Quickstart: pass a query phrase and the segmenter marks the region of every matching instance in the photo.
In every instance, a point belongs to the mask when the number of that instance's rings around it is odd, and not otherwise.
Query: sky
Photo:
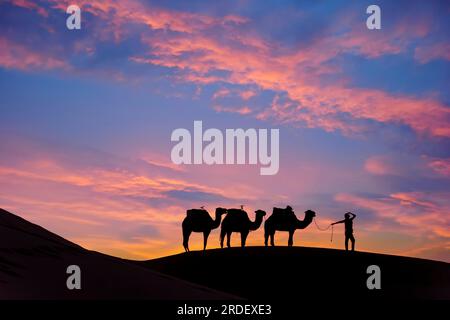
[[[273,207],[292,206],[300,220],[308,208],[317,212],[316,223],[322,228],[342,218],[347,210],[357,214],[354,224],[357,250],[450,261],[450,4],[446,1],[156,1],[14,0],[0,2],[0,206],[87,248],[122,257],[143,260],[182,252],[181,225],[187,209],[205,206],[212,216],[216,207],[236,208],[243,204],[252,221],[258,208],[271,214]],[[172,131],[178,128],[193,129],[194,120],[202,120],[204,128],[280,129],[280,169],[276,175],[260,176],[259,165],[175,165],[170,159]],[[320,231],[313,224],[295,233],[295,245],[343,249],[343,225],[335,226],[333,243],[329,231]],[[368,30],[366,8],[373,3],[381,7],[381,30]],[[81,7],[81,30],[68,30],[66,9],[71,3]],[[262,227],[248,236],[247,245],[263,245]],[[191,235],[190,249],[202,249],[202,234]],[[219,247],[218,229],[210,235],[208,248]],[[287,245],[287,234],[277,233],[276,244]],[[239,245],[239,235],[233,235],[232,245]]]

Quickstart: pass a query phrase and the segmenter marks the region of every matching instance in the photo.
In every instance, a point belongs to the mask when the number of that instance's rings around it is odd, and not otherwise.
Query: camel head
[[[307,210],[306,212],[305,210],[305,217],[311,218],[311,219],[315,217],[316,215],[315,211],[311,210]]]
[[[215,209],[217,210],[215,211],[216,215],[219,215],[220,216],[227,213],[227,209],[219,207]]]
[[[262,210],[256,210],[255,212],[256,216],[259,216],[264,217],[266,214],[266,212]]]

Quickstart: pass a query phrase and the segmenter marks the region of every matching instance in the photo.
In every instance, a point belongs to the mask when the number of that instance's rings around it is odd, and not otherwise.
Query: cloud
[[[36,69],[69,69],[67,62],[62,59],[44,54],[38,51],[35,51],[24,45],[11,41],[4,37],[0,37],[0,66],[9,69],[17,69],[21,70]]]
[[[422,179],[422,185],[425,179],[442,180],[449,176],[450,176],[450,160],[447,158],[442,158],[432,157],[425,155],[420,155],[396,153],[397,154],[391,153],[392,154],[377,155],[371,156],[364,162],[364,169],[369,173],[376,176],[390,176],[400,178],[408,178],[410,183],[412,178]]]
[[[419,134],[449,137],[450,133],[448,126],[450,111],[444,104],[431,98],[418,98],[400,94],[394,95],[381,90],[347,87],[339,83],[327,85],[321,84],[320,76],[338,71],[326,63],[344,52],[355,52],[373,58],[383,53],[400,53],[403,47],[387,48],[377,53],[365,47],[374,40],[365,33],[358,34],[358,38],[351,32],[343,37],[329,36],[312,43],[301,50],[286,53],[280,52],[271,45],[253,35],[251,41],[244,35],[237,39],[226,34],[219,38],[200,32],[190,34],[164,35],[145,35],[143,41],[148,44],[151,57],[133,57],[133,61],[143,63],[177,69],[183,72],[178,76],[185,75],[185,80],[202,84],[221,81],[235,85],[255,85],[264,90],[286,93],[292,103],[290,108],[277,104],[255,115],[258,119],[280,121],[287,123],[323,128],[327,131],[341,130],[347,133],[364,130],[368,124],[363,121],[371,121],[401,125],[406,124]],[[398,27],[392,36],[384,35],[383,42],[397,44],[399,36],[407,43],[416,37],[423,37],[427,32],[426,27],[413,29],[411,35],[404,27]],[[231,95],[228,89],[223,89],[213,94],[213,100]],[[219,75],[213,75],[217,71],[226,71]]]
[[[414,192],[398,192],[386,196],[370,197],[351,194],[340,194],[336,195],[335,199],[340,202],[346,202],[358,208],[369,209],[379,218],[386,221],[391,221],[398,224],[397,231],[410,232],[415,232],[417,237],[420,235],[450,238],[450,195],[448,192],[436,193]]]
[[[450,158],[444,158],[442,159],[436,158],[429,160],[428,166],[433,170],[441,175],[446,177],[450,177]]]
[[[239,94],[243,100],[248,100],[256,95],[256,92],[252,90],[245,90],[239,93]]]
[[[120,40],[124,35],[121,30],[126,29],[125,25],[131,23],[144,25],[153,30],[168,30],[183,33],[193,33],[199,30],[215,26],[238,25],[244,24],[248,21],[246,18],[233,15],[229,15],[219,18],[212,17],[207,15],[166,9],[160,6],[151,5],[138,1],[133,0],[113,1],[100,1],[80,0],[76,3],[82,10],[102,19],[110,21],[109,27],[115,35],[116,40]],[[50,0],[52,7],[64,11],[72,2],[68,0]]]
[[[249,105],[244,108],[233,108],[241,115],[253,114],[257,119],[332,131],[338,130],[348,134],[363,132],[370,129],[374,122],[393,125],[407,125],[419,134],[437,137],[450,137],[450,108],[433,97],[416,97],[403,94],[392,94],[381,90],[352,87],[339,75],[342,71],[338,61],[344,55],[359,55],[369,59],[376,59],[385,55],[407,55],[410,49],[415,47],[415,58],[422,63],[446,55],[448,44],[440,42],[434,44],[428,37],[435,31],[432,17],[428,13],[416,15],[400,15],[394,24],[388,26],[389,32],[367,32],[359,17],[351,15],[341,17],[346,21],[333,28],[327,26],[317,36],[289,47],[266,39],[254,29],[255,25],[251,18],[235,15],[218,16],[173,10],[132,0],[103,2],[82,0],[78,4],[88,14],[107,23],[102,25],[93,25],[92,36],[105,41],[111,37],[118,44],[128,37],[139,35],[145,52],[132,53],[126,61],[176,70],[174,79],[197,84],[227,83],[239,86],[252,86],[260,90],[267,90],[286,95],[292,103],[289,107],[275,103],[263,110],[256,109]],[[42,54],[25,46],[15,44],[9,40],[3,40],[1,62],[4,67],[24,69],[40,67],[49,69],[67,67],[72,62]],[[70,1],[52,1],[46,10],[65,10]],[[254,96],[254,91],[240,90],[240,98],[245,101]],[[325,85],[323,78],[331,74],[341,79]],[[417,46],[417,42],[427,38],[429,43],[426,47]],[[218,111],[234,111],[229,108],[222,108],[215,106]],[[96,48],[89,45],[91,54],[95,52]],[[213,100],[218,97],[223,91],[215,93]],[[39,10],[28,4],[27,8]],[[131,76],[124,73],[119,78]]]
[[[413,256],[444,261],[449,261],[450,227],[450,194],[446,192],[437,193],[415,192],[399,192],[388,195],[375,195],[337,194],[335,200],[354,207],[354,211],[358,214],[357,238],[364,242],[368,241],[372,248],[379,248],[385,252],[385,248],[389,246],[389,252],[406,256]],[[367,210],[374,216],[367,222],[367,216],[360,213]]]
[[[191,190],[171,190],[166,192],[165,191],[165,195],[170,196],[169,197],[182,200],[186,200],[198,202],[214,202],[218,203],[230,200],[225,197],[214,193]]]
[[[437,43],[429,45],[421,46],[417,47],[414,52],[414,58],[420,62],[420,63],[424,64],[437,59],[450,60],[450,43],[446,42],[440,42],[442,43]]]
[[[212,99],[215,100],[219,98],[227,97],[227,96],[231,95],[231,90],[230,90],[226,88],[221,88],[213,94]]]
[[[232,107],[228,106],[224,106],[217,104],[216,103],[213,107],[214,110],[218,112],[224,112],[235,113],[243,115],[247,115],[252,113],[253,112],[252,109],[247,106],[238,106]]]
[[[385,156],[373,156],[369,158],[365,162],[364,166],[365,170],[372,174],[377,175],[395,175],[399,173],[399,168],[397,165],[393,165]]]
[[[371,156],[364,162],[364,169],[371,174],[378,176],[387,176],[410,177],[416,176],[417,177],[422,177],[439,178],[429,167],[428,161],[426,156],[420,156],[412,154],[392,153],[388,154]]]
[[[76,148],[65,145],[63,153],[56,145],[35,142],[8,136],[8,142],[0,144],[0,149],[5,156],[0,160],[0,175],[2,198],[9,203],[19,207],[21,203],[27,207],[54,209],[59,207],[70,212],[89,212],[92,216],[107,217],[120,220],[139,219],[153,219],[157,221],[174,221],[183,211],[179,207],[187,207],[198,202],[212,203],[232,199],[226,191],[204,184],[189,181],[183,178],[184,173],[165,166],[152,165],[140,160],[122,159],[113,155],[89,149]],[[170,213],[178,209],[177,215],[170,217]],[[161,215],[161,209],[169,213]]]
[[[3,134],[4,139],[0,144],[0,199],[1,207],[55,232],[90,249],[132,258],[149,258],[178,252],[181,233],[179,227],[187,209],[204,205],[211,210],[220,205],[226,206],[230,203],[242,203],[241,199],[234,196],[243,194],[245,186],[235,185],[225,189],[209,185],[209,179],[198,179],[204,182],[198,183],[191,177],[187,177],[184,171],[174,170],[166,165],[156,165],[140,159],[124,158],[89,148],[77,147],[65,143],[63,148],[58,144]],[[150,153],[146,153],[146,158],[153,158]]]
[[[12,4],[19,7],[26,8],[32,10],[34,10],[40,15],[47,18],[48,16],[49,15],[47,10],[43,7],[39,5],[35,2],[27,0],[11,0],[11,4]]]

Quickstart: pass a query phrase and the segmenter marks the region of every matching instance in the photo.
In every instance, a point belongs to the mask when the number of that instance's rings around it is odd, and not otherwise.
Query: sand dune
[[[265,301],[278,300],[296,300],[300,298],[309,300],[368,299],[450,299],[450,263],[421,259],[362,252],[346,252],[341,250],[301,247],[247,247],[245,248],[215,249],[204,252],[193,252],[170,256],[139,263],[151,268],[184,279],[246,298]],[[366,283],[369,276],[366,268],[371,265],[379,265],[381,272],[381,290],[368,290]]]
[[[121,259],[86,250],[79,246],[42,228],[4,210],[0,209],[0,299],[229,299],[233,296],[165,275],[159,273]],[[77,264],[81,269],[81,290],[68,290],[66,286],[67,276],[66,271],[67,265]]]

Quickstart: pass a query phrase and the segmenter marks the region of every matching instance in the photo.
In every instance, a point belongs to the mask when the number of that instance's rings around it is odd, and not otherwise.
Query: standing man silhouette
[[[353,235],[353,220],[356,216],[354,213],[348,212],[344,214],[345,218],[346,219],[339,221],[335,222],[330,225],[333,225],[343,223],[345,224],[345,248],[347,252],[348,250],[348,241],[350,240],[352,243],[352,251],[354,251],[355,243],[355,239]]]

